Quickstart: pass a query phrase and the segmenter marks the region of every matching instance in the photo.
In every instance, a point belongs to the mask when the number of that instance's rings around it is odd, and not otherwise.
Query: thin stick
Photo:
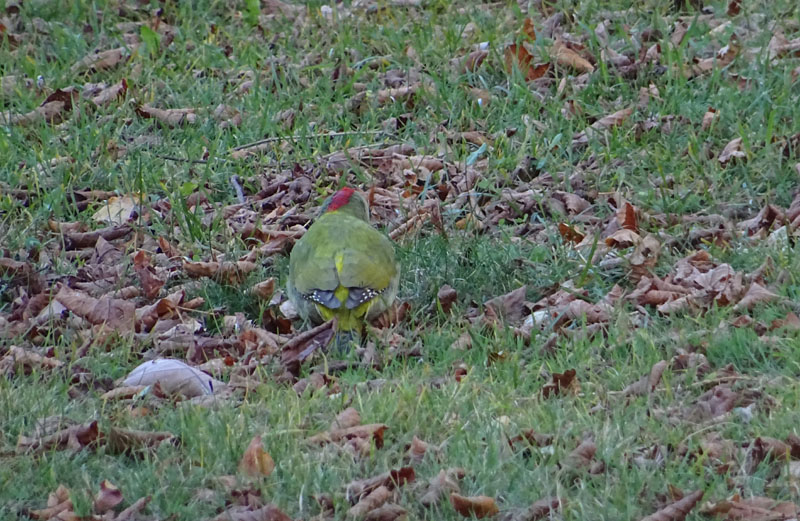
[[[166,160],[170,161],[187,163],[196,164],[207,164],[209,160],[199,160],[189,159],[152,153],[155,157]],[[225,158],[220,158],[215,156],[211,156],[211,160],[212,159],[227,161],[229,160]]]
[[[267,138],[253,142],[238,146],[233,148],[234,151],[242,150],[273,142],[286,141],[295,141],[305,139],[309,139],[325,137],[335,137],[355,135],[376,135],[386,133],[382,130],[374,130],[370,131],[349,131],[309,134],[305,135],[279,136]]]

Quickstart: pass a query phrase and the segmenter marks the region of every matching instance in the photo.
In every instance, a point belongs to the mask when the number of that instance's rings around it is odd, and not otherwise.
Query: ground
[[[800,7],[793,1],[667,2],[365,0],[338,4],[263,2],[4,1],[0,28],[0,518],[143,519],[407,519],[453,520],[477,515],[505,519],[796,519],[800,492],[800,356],[796,241],[800,219]],[[283,293],[291,246],[312,221],[323,199],[347,183],[370,197],[373,224],[393,239],[402,272],[396,309],[370,326],[362,347],[347,354],[325,352],[329,331],[295,319]],[[140,364],[155,357],[183,360],[170,384],[127,386],[121,381]]]

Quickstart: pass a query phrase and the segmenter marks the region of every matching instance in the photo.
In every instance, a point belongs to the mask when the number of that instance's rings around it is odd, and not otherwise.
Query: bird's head
[[[349,187],[344,187],[325,200],[322,209],[322,213],[337,212],[346,213],[363,220],[369,222],[369,208],[368,203],[364,195]]]

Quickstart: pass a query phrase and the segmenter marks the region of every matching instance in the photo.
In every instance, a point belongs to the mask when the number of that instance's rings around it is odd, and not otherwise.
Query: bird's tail
[[[329,345],[329,352],[336,355],[345,355],[351,352],[361,345],[361,333],[356,329],[346,330],[338,329],[335,334]]]

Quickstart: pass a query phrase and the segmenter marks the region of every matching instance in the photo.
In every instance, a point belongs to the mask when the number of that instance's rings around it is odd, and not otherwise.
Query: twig
[[[153,156],[162,159],[170,161],[187,163],[196,164],[207,164],[210,160],[199,160],[183,158],[153,153],[151,152]],[[228,159],[214,156],[210,156],[210,159],[220,160],[224,161],[228,161]]]
[[[233,148],[234,151],[238,151],[258,146],[267,143],[283,141],[295,141],[305,139],[309,139],[325,137],[336,137],[354,135],[374,135],[386,133],[384,130],[373,130],[371,131],[346,131],[300,135],[286,136],[278,136],[267,138],[253,142],[238,146]]]

